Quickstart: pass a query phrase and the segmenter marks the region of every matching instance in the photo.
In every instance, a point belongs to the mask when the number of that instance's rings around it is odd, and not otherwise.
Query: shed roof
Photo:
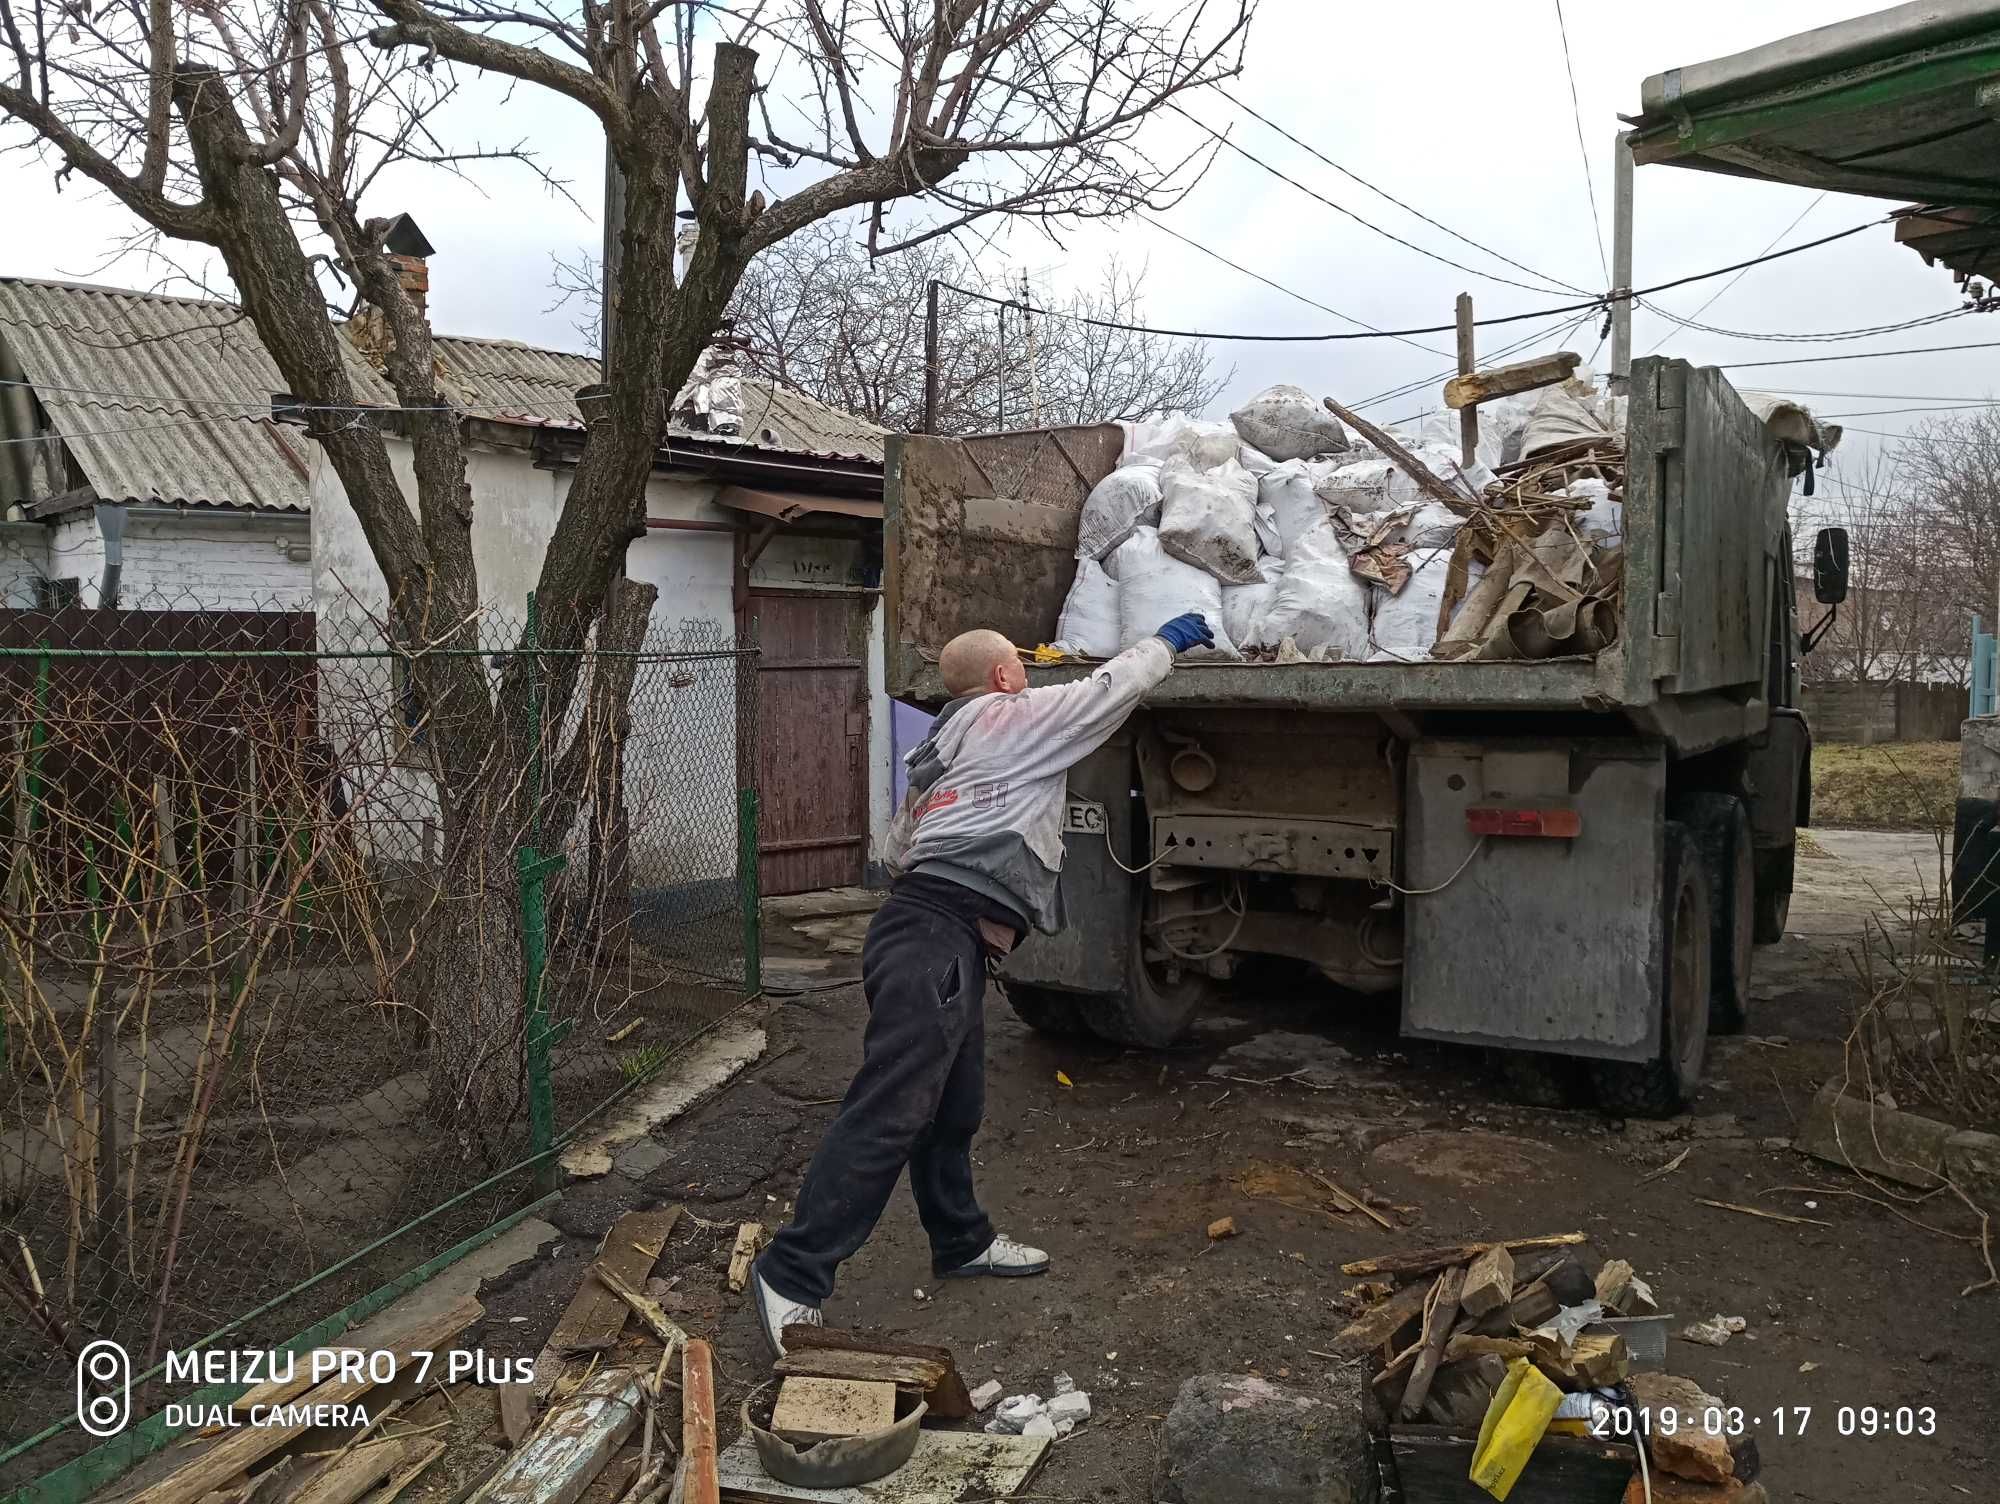
[[[104,500],[305,510],[310,442],[299,430],[270,419],[271,397],[288,386],[246,317],[230,303],[70,283],[0,277],[0,344],[12,355],[95,494]],[[595,358],[508,341],[439,335],[435,342],[446,397],[470,416],[550,426],[581,427],[574,392],[599,378]],[[883,462],[885,431],[865,420],[758,378],[743,378],[743,432],[731,437],[670,423],[669,437],[811,458]],[[350,374],[362,401],[392,407],[397,399],[381,374],[349,350]]]

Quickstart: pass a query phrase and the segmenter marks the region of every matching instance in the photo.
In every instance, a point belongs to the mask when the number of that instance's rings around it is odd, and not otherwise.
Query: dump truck
[[[1539,1096],[1589,1086],[1605,1111],[1642,1116],[1678,1112],[1698,1086],[1710,1033],[1744,1028],[1754,946],[1782,938],[1792,889],[1797,829],[1809,823],[1812,737],[1800,709],[1793,545],[1787,508],[1796,463],[1717,370],[1652,357],[1632,366],[1626,441],[1623,619],[1614,642],[1593,656],[1528,661],[1186,662],[1148,696],[1120,734],[1070,772],[1060,890],[1066,925],[1019,945],[999,973],[1008,1002],[1031,1027],[1155,1048],[1173,1042],[1250,957],[1288,958],[1338,985],[1325,994],[1397,994],[1404,1037],[1497,1049],[1510,1074]],[[1125,435],[1113,424],[953,437],[910,435],[889,442],[883,571],[890,694],[933,711],[945,700],[936,654],[959,631],[988,626],[1029,647],[1049,640],[1074,572],[1078,516],[1090,488],[1117,465]],[[1815,541],[1815,595],[1831,604],[1845,595],[1845,536],[1831,528]],[[1030,683],[1064,682],[1090,670],[1075,663],[1029,668]]]

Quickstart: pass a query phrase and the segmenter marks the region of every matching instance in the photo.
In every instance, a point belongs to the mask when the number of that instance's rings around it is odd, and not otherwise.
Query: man
[[[906,1163],[938,1278],[1039,1275],[1048,1269],[1048,1255],[996,1233],[973,1192],[970,1146],[982,1119],[984,1088],[983,997],[988,964],[1009,952],[1031,925],[1051,934],[1060,928],[1057,887],[1068,770],[1112,737],[1146,692],[1170,673],[1175,654],[1214,642],[1203,616],[1189,612],[1076,683],[1030,689],[1017,649],[997,631],[967,631],[946,644],[938,666],[950,700],[923,743],[908,754],[909,790],[884,854],[900,875],[869,928],[863,951],[863,983],[869,1010],[862,1065],[804,1178],[793,1219],[757,1261],[752,1290],[764,1336],[777,1355],[785,1325],[818,1325],[838,1267],[870,1236]]]

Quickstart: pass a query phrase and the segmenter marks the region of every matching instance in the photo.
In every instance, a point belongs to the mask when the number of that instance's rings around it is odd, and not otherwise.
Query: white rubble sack
[[[1378,584],[1369,586],[1374,601],[1369,636],[1371,662],[1404,662],[1428,660],[1438,636],[1438,620],[1461,518],[1434,500],[1416,509],[1404,531],[1411,575],[1400,592],[1392,595]]]
[[[1590,506],[1575,516],[1576,533],[1587,542],[1605,548],[1618,548],[1622,543],[1623,504],[1610,495],[1608,484],[1600,479],[1582,479],[1572,483],[1558,494],[1574,499],[1587,500]]]
[[[1335,468],[1317,480],[1316,488],[1323,501],[1357,514],[1403,509],[1431,498],[1391,459],[1378,456],[1357,460]],[[1458,462],[1457,447],[1419,441],[1404,446],[1426,469],[1460,493],[1474,498],[1490,475],[1463,472]]]
[[[1226,631],[1221,583],[1212,575],[1165,552],[1156,529],[1141,526],[1114,554],[1119,593],[1119,647],[1122,652],[1155,633],[1167,622],[1189,611],[1200,611],[1217,640],[1214,651],[1194,649],[1185,657],[1216,656],[1232,659],[1240,657]]]
[[[1268,643],[1279,644],[1290,637],[1301,655],[1322,661],[1361,661],[1368,654],[1367,586],[1353,574],[1332,522],[1327,520],[1299,536],[1291,546],[1277,592],[1265,616],[1260,636]]]
[[[1074,656],[1105,659],[1115,656],[1120,649],[1119,586],[1093,557],[1079,560],[1076,575],[1057,622],[1056,644]]]
[[[1264,563],[1265,579],[1248,585],[1225,586],[1221,592],[1224,623],[1229,639],[1240,651],[1255,645],[1276,645],[1265,629],[1265,623],[1278,594],[1284,572],[1283,560],[1266,559]]]
[[[1243,441],[1280,462],[1345,451],[1349,446],[1348,434],[1337,418],[1299,386],[1280,384],[1262,390],[1231,415],[1231,421]]]
[[[1079,559],[1101,560],[1118,546],[1138,524],[1158,525],[1161,501],[1159,466],[1151,461],[1140,460],[1112,471],[1091,489],[1080,516],[1076,554]]]
[[[1271,510],[1281,541],[1280,553],[1288,553],[1296,539],[1327,519],[1327,509],[1316,489],[1317,484],[1332,474],[1335,467],[1324,465],[1310,465],[1302,461],[1289,461],[1270,470],[1259,480],[1259,507]]]
[[[1580,369],[1569,381],[1544,389],[1536,399],[1521,436],[1519,458],[1526,459],[1549,448],[1574,441],[1606,437],[1623,425],[1623,406],[1599,390],[1588,369]]]
[[[1163,497],[1159,530],[1159,544],[1174,556],[1204,569],[1226,584],[1248,584],[1257,580],[1260,551],[1254,516],[1258,492],[1257,480],[1233,458],[1211,469],[1199,470],[1183,460],[1168,461],[1160,473]]]
[[[1477,462],[1489,470],[1495,470],[1520,458],[1522,434],[1533,406],[1534,394],[1498,397],[1478,405],[1479,433],[1475,456]],[[1447,449],[1456,454],[1461,452],[1460,413],[1449,408],[1426,414],[1419,423],[1419,434],[1422,441]]]
[[[1176,413],[1158,420],[1123,423],[1126,440],[1119,462],[1121,466],[1148,459],[1161,464],[1178,457],[1199,469],[1208,470],[1228,460],[1239,460],[1241,443],[1235,429],[1230,424],[1205,422]]]

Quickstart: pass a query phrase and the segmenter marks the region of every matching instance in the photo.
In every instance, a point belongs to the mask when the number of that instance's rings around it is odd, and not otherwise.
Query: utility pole
[[[1021,286],[1023,319],[1026,330],[1026,340],[1029,365],[1032,422],[1037,429],[1043,425],[1035,325],[1031,316],[1030,290],[1027,273],[1023,268]]]
[[[1612,288],[1611,319],[1611,392],[1621,394],[1628,391],[1632,356],[1631,323],[1633,268],[1633,190],[1634,160],[1629,136],[1621,131],[1616,138],[1614,163]]]
[[[938,430],[939,384],[939,305],[940,283],[932,278],[927,285],[925,335],[925,378],[922,428],[926,434],[936,434]]]
[[[1456,299],[1456,355],[1459,375],[1470,375],[1476,365],[1476,336],[1473,301],[1470,294],[1462,292]],[[1468,469],[1476,462],[1479,431],[1479,424],[1476,404],[1469,403],[1459,411],[1461,436],[1461,464]]]
[[[998,305],[998,336],[996,370],[996,377],[998,384],[998,406],[996,430],[1004,432],[1006,425],[1006,393],[1005,378],[1007,351],[1005,317],[1007,305],[1003,302]]]

